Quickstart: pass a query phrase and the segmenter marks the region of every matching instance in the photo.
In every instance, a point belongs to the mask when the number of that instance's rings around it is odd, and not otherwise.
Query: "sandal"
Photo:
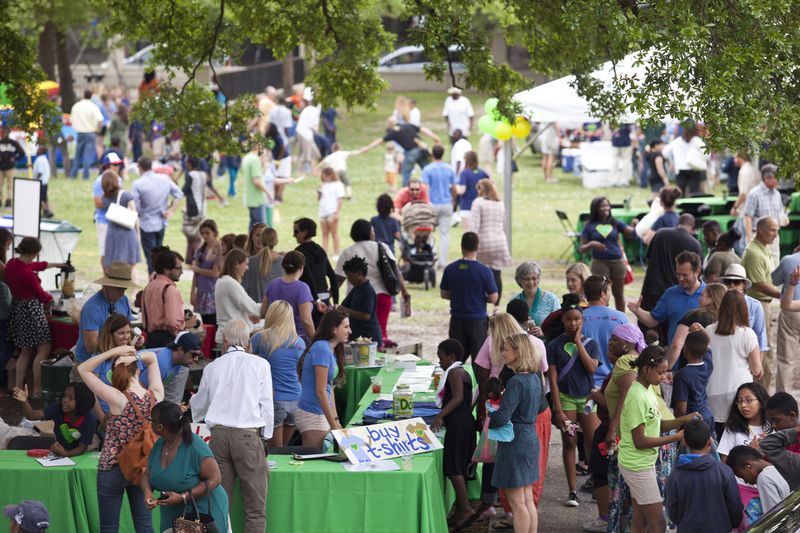
[[[590,474],[590,471],[585,467],[580,464],[576,464],[576,474],[581,476],[585,476]]]
[[[503,518],[492,525],[492,529],[505,530],[509,530],[513,529],[513,519]]]

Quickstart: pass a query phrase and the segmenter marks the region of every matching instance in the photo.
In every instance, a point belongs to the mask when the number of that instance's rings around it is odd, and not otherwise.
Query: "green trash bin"
[[[45,406],[51,403],[60,402],[64,388],[69,384],[70,380],[71,365],[63,366],[56,366],[52,364],[53,360],[46,360],[41,363],[42,385],[42,399]]]

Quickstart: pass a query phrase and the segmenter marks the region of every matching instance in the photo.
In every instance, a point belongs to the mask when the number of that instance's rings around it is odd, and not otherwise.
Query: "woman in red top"
[[[9,315],[9,325],[10,337],[14,345],[21,350],[16,364],[15,387],[23,389],[32,357],[34,381],[32,399],[41,398],[41,363],[50,354],[51,336],[45,310],[49,309],[53,297],[41,287],[41,282],[36,273],[51,267],[58,267],[62,265],[34,261],[42,247],[38,239],[25,236],[15,250],[19,257],[7,261],[5,272],[6,283],[10,288],[12,299]]]

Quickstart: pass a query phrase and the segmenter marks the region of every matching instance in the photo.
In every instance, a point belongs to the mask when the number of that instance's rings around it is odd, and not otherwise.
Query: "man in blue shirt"
[[[782,309],[778,317],[776,350],[777,360],[776,385],[777,390],[787,392],[796,398],[800,396],[800,374],[797,370],[797,347],[800,343],[800,313],[786,309]],[[794,253],[783,258],[778,266],[771,275],[773,285],[782,285],[782,296],[791,284],[791,274],[800,264],[800,253]],[[795,290],[793,300],[800,300],[800,291]]]
[[[612,332],[617,326],[630,323],[627,316],[621,312],[607,306],[611,297],[610,282],[603,277],[593,275],[586,279],[583,287],[589,306],[583,310],[583,322],[582,331],[583,335],[596,341],[599,348],[599,365],[593,376],[595,386],[600,386],[607,375],[611,372],[612,368],[607,356],[608,342],[612,336]]]
[[[450,312],[449,337],[458,340],[464,348],[464,361],[470,354],[475,357],[486,338],[488,323],[486,303],[496,304],[498,297],[498,290],[491,270],[477,261],[477,254],[479,239],[475,232],[467,232],[462,235],[461,246],[463,258],[452,263],[445,268],[440,283],[440,293],[442,298],[450,301]]]
[[[199,338],[191,332],[183,331],[176,336],[174,341],[165,347],[148,350],[154,352],[156,356],[165,393],[164,400],[178,404],[182,403],[185,388],[189,373],[189,365],[198,361],[202,354],[202,344]],[[111,374],[114,362],[109,360],[96,367],[95,372],[106,384],[111,384]],[[146,366],[141,360],[137,362],[141,372],[139,380],[146,389],[148,382]],[[107,412],[107,405],[101,401],[102,410]]]
[[[683,251],[675,258],[678,284],[667,289],[659,299],[655,307],[650,312],[640,308],[641,301],[628,303],[628,307],[642,323],[651,328],[655,327],[660,323],[666,321],[668,325],[667,346],[671,343],[676,329],[681,319],[688,311],[699,307],[699,298],[705,288],[706,284],[700,280],[700,275],[702,263],[700,256],[696,252]]]
[[[150,275],[154,270],[152,256],[152,249],[162,246],[167,221],[176,212],[178,201],[183,197],[183,193],[169,177],[152,171],[152,162],[149,158],[142,156],[137,163],[141,177],[133,183],[132,192],[139,218],[141,243],[148,269]]]
[[[447,263],[447,255],[449,247],[449,231],[451,226],[453,213],[453,202],[456,192],[457,178],[451,166],[443,161],[444,149],[442,145],[435,145],[432,149],[433,162],[425,166],[422,173],[422,181],[428,186],[430,202],[436,210],[438,222],[440,239],[440,255],[438,261],[439,268],[443,268]]]
[[[71,374],[71,381],[80,381],[77,371],[77,366],[92,356],[97,349],[99,332],[108,317],[113,313],[120,314],[131,320],[132,316],[129,300],[125,295],[126,288],[135,289],[139,287],[132,281],[132,267],[126,263],[118,262],[112,262],[104,276],[93,283],[101,285],[101,289],[87,300],[81,310],[79,328],[79,337],[74,349],[76,361]]]

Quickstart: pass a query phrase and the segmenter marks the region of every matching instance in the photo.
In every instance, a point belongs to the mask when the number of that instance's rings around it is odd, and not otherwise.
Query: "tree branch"
[[[189,77],[181,89],[181,93],[183,93],[188,85],[193,81],[200,66],[207,60],[211,64],[213,59],[213,55],[222,26],[225,8],[225,0],[220,0],[219,9],[219,13],[215,23],[214,29],[208,50],[200,57],[193,68]],[[226,114],[227,112],[227,102],[226,104]]]
[[[321,7],[326,23],[326,33],[332,34],[337,44],[342,42],[337,33],[332,18],[327,0],[321,0]]]

